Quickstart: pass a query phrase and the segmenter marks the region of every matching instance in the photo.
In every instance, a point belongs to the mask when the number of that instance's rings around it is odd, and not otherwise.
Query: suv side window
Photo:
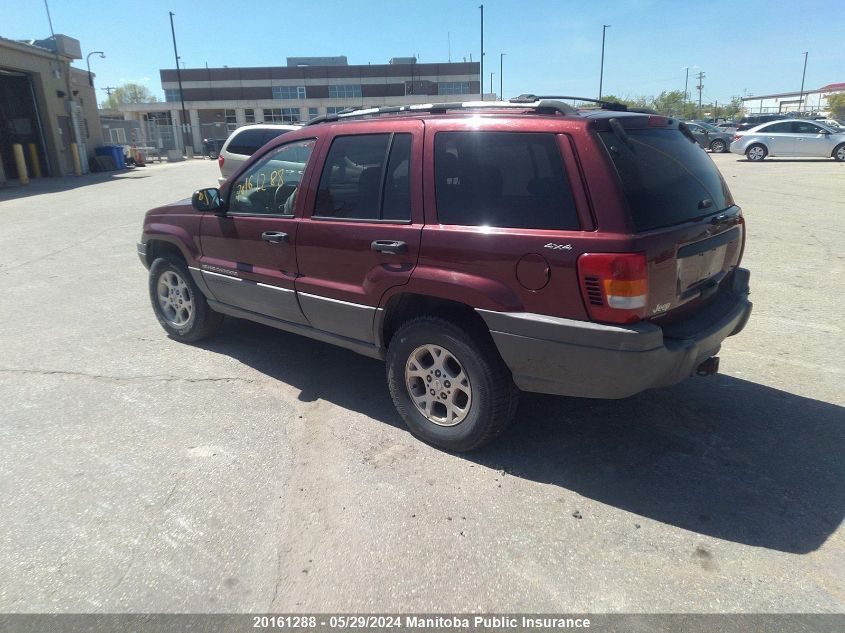
[[[435,163],[436,203],[439,222],[443,224],[540,229],[579,230],[580,226],[574,201],[555,135],[550,133],[474,132],[440,132],[436,134],[434,155]]]
[[[412,138],[410,134],[366,134],[335,137],[322,170],[313,217],[366,220],[387,220],[401,222],[410,221],[410,167]]]
[[[265,130],[259,129],[247,129],[239,132],[236,131],[227,148],[228,152],[241,155],[250,156],[256,152],[259,148],[265,144]]]
[[[255,214],[292,215],[297,192],[315,143],[314,139],[293,142],[275,149],[266,154],[239,177],[232,187],[227,212],[235,214]]]

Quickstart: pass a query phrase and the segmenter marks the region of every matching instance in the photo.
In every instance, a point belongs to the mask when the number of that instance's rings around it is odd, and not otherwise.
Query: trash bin
[[[95,150],[95,155],[100,156],[109,156],[113,158],[116,168],[120,170],[127,169],[122,146],[116,145],[107,145],[105,146],[97,147]]]

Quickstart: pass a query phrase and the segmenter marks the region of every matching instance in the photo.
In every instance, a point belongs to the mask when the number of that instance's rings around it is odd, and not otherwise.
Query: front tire
[[[748,160],[753,162],[757,162],[761,161],[766,157],[768,153],[766,148],[761,144],[753,144],[747,148],[745,153]]]
[[[724,153],[728,151],[728,145],[724,140],[720,139],[716,139],[711,142],[710,147],[711,151],[715,153]]]
[[[845,162],[845,143],[842,143],[835,148],[832,154],[833,158],[837,161],[841,162]]]
[[[464,328],[438,317],[424,316],[406,322],[392,337],[387,355],[387,379],[393,402],[412,434],[430,444],[449,451],[471,451],[489,441],[504,430],[515,414],[519,393],[508,370],[488,336],[471,328]]]
[[[150,268],[149,279],[149,293],[154,312],[160,324],[171,337],[182,342],[191,343],[209,337],[216,331],[224,317],[210,308],[204,296],[193,280],[185,264],[181,259],[171,256],[156,258]]]

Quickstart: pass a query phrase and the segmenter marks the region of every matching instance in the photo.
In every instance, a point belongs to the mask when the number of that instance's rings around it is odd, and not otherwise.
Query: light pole
[[[482,101],[484,100],[483,89],[484,65],[484,4],[479,5],[480,11],[480,22],[481,44],[480,67],[479,83],[480,97]]]
[[[604,55],[605,53],[605,41],[606,29],[612,25],[603,25],[602,40],[601,62],[600,73],[600,81],[598,98],[600,101],[602,96],[603,78]]]
[[[93,80],[90,68],[90,59],[91,55],[98,54],[104,59],[106,57],[103,51],[91,51],[86,57],[86,61],[89,81],[89,85],[93,88]]]
[[[685,81],[684,97],[683,100],[682,116],[686,119],[686,101],[688,97],[688,87],[689,71],[689,67],[685,67],[686,72]]]
[[[805,80],[807,62],[808,52],[804,52],[804,63],[802,76],[801,89],[799,99],[799,111],[804,110],[803,103],[804,86]]]
[[[490,92],[493,93],[493,78],[495,74],[495,72],[491,72],[490,75]]]
[[[183,146],[187,149],[186,135],[190,128],[190,124],[188,120],[185,108],[181,76],[181,72],[179,62],[180,58],[179,58],[176,45],[175,30],[173,20],[174,14],[173,12],[169,12],[172,35],[178,82],[181,105],[183,139]]]
[[[507,53],[500,53],[500,99],[504,100],[503,87],[503,58]]]

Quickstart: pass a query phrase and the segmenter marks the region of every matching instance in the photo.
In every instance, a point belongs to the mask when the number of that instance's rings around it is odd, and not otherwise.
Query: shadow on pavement
[[[691,379],[679,385],[641,394],[625,400],[605,401],[524,394],[514,423],[499,440],[475,452],[453,456],[529,480],[559,486],[594,500],[652,519],[711,537],[792,553],[807,553],[818,549],[840,524],[845,514],[845,489],[842,464],[845,453],[845,408],[720,374],[710,378]],[[321,399],[395,426],[403,425],[389,398],[382,363],[335,347],[245,321],[228,319],[220,335],[202,346],[208,350],[229,356],[275,379],[299,388],[302,401]]]
[[[134,168],[136,169],[84,174],[80,176],[50,177],[31,179],[29,184],[25,185],[16,184],[0,188],[0,202],[22,198],[29,196],[60,192],[102,183],[111,180],[117,180],[129,178],[144,178],[150,175],[143,172],[144,168]]]

